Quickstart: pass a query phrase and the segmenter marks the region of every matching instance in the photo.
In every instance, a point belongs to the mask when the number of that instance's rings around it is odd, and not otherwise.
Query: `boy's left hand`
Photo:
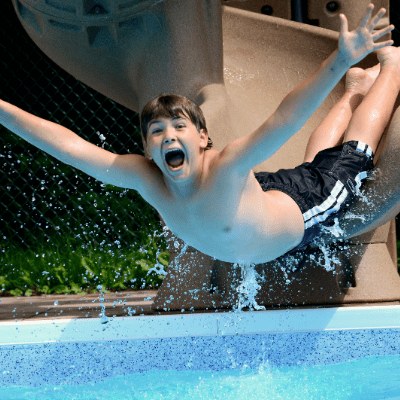
[[[340,14],[341,23],[339,41],[339,52],[343,60],[349,67],[360,61],[370,53],[381,48],[392,45],[394,42],[390,40],[383,42],[376,43],[374,42],[394,29],[393,24],[385,28],[375,32],[372,31],[386,12],[387,11],[383,8],[371,19],[372,12],[374,8],[373,4],[370,4],[367,8],[366,12],[362,20],[357,28],[349,33],[347,19],[344,14]]]

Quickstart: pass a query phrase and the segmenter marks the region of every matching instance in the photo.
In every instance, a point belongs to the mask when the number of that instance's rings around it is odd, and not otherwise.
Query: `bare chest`
[[[268,236],[268,228],[271,217],[266,206],[264,194],[256,185],[255,189],[250,184],[241,189],[233,191],[231,188],[216,192],[209,192],[202,196],[198,196],[190,201],[179,200],[169,204],[161,213],[167,225],[172,232],[188,244],[205,253],[220,259],[227,260],[228,255],[250,251],[257,243],[264,242]]]

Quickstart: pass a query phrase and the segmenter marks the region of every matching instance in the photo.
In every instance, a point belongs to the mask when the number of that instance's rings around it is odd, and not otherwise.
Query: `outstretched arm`
[[[281,103],[273,115],[251,135],[237,140],[228,145],[224,151],[226,158],[233,168],[237,168],[238,172],[245,173],[271,156],[292,136],[298,131],[321,104],[350,67],[361,60],[373,51],[394,44],[391,40],[380,43],[374,42],[395,28],[393,24],[377,32],[371,32],[385,13],[386,9],[382,9],[371,19],[373,5],[370,3],[358,28],[352,32],[348,31],[347,19],[344,15],[340,15],[341,25],[338,48],[329,58],[322,63],[318,70],[290,93]]]
[[[65,127],[37,117],[10,104],[0,100],[0,123],[27,141],[63,162],[71,165],[77,168],[101,181],[119,186],[138,190],[142,188],[145,177],[149,175],[149,160],[139,155],[117,155],[96,146],[86,141]]]

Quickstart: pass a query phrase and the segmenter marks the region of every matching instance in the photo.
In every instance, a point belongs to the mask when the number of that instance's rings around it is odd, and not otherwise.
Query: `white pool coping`
[[[40,320],[17,322],[0,322],[0,345],[6,345],[60,342],[115,340],[193,336],[231,335],[281,333],[288,333],[310,331],[352,330],[359,329],[400,329],[400,305],[394,306],[348,307],[279,310],[233,313],[234,312],[193,314],[122,317],[113,318],[106,324],[101,324],[99,319],[80,319]]]

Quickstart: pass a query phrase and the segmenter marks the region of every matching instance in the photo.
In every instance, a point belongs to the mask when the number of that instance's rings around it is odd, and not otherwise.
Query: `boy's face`
[[[208,134],[204,129],[198,132],[196,126],[192,123],[190,119],[183,115],[175,118],[157,117],[149,122],[147,136],[146,151],[148,158],[153,159],[164,175],[173,180],[181,180],[193,175],[198,171],[201,166],[199,157],[207,146]]]

